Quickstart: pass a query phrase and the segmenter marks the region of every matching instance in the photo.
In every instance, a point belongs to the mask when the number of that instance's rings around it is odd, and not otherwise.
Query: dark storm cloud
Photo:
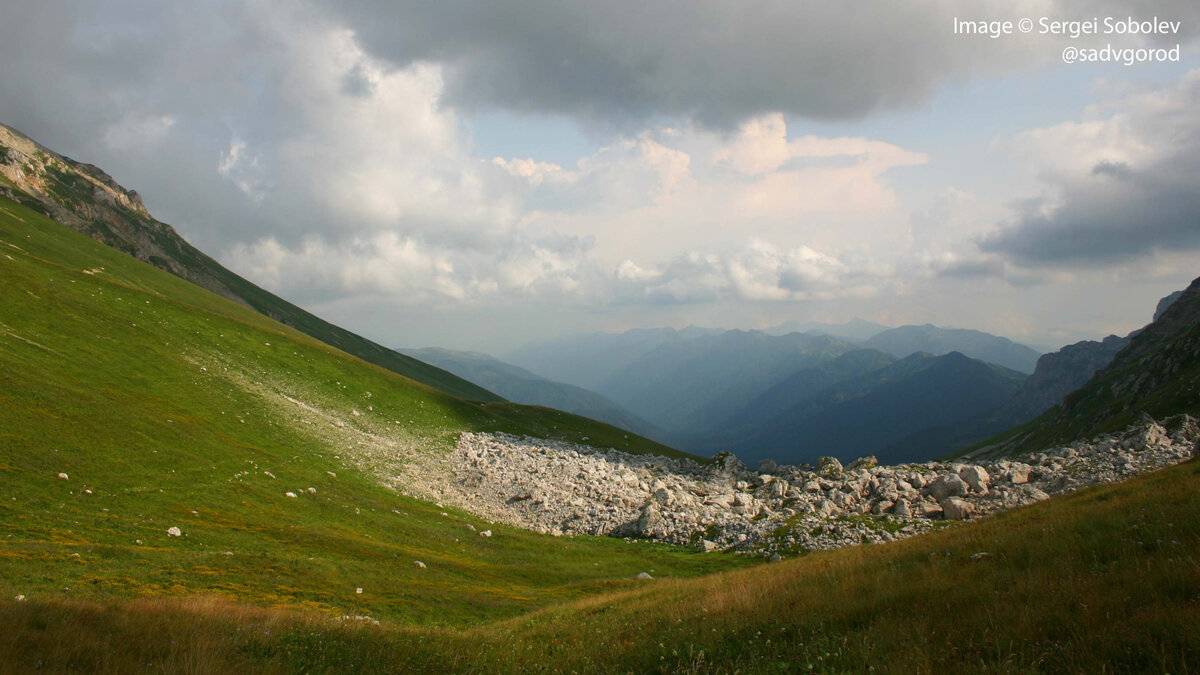
[[[710,123],[730,123],[762,111],[778,110],[825,118],[862,115],[880,107],[910,104],[926,97],[938,82],[971,66],[954,60],[948,14],[930,5],[875,0],[847,5],[832,3],[689,1],[542,2],[531,0],[491,3],[452,0],[441,2],[341,2],[347,19],[370,50],[399,63],[428,59],[449,63],[449,99],[459,106],[560,113],[616,121],[641,121],[648,116],[691,116]]]
[[[1056,142],[1056,136],[1071,134],[1087,125],[1060,126],[1035,136],[1039,144],[1069,161],[1072,155],[1135,154],[1136,160],[1101,160],[1074,170],[1049,171],[1046,178],[1051,197],[1026,201],[1013,221],[980,241],[982,251],[1001,254],[1023,265],[1111,263],[1139,258],[1160,251],[1184,251],[1200,249],[1200,118],[1194,113],[1200,105],[1200,71],[1192,71],[1174,88],[1150,94],[1136,95],[1117,105],[1111,119],[1090,121],[1092,125],[1103,125],[1103,134],[1073,137],[1070,142]],[[1121,147],[1106,148],[1101,138],[1118,139]]]
[[[1000,40],[952,34],[953,18],[1017,20],[1022,14],[1008,2],[960,2],[922,3],[875,0],[832,2],[693,0],[592,0],[481,2],[462,0],[392,2],[355,0],[336,4],[370,50],[400,64],[425,59],[451,64],[449,99],[459,106],[559,113],[609,121],[642,120],[647,116],[686,116],[721,126],[767,110],[820,118],[859,117],[878,109],[904,106],[925,100],[940,84],[981,72],[1006,72],[1057,57],[1052,37],[1014,36]],[[1096,8],[1113,9],[1110,1],[1045,2],[1024,5],[1028,15],[1067,19],[1091,18]],[[1188,32],[1200,14],[1193,2],[1154,3],[1154,14],[1183,21]]]

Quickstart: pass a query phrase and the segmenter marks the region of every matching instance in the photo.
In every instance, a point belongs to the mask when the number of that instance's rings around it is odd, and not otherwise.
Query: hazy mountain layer
[[[650,423],[602,396],[577,386],[551,381],[522,368],[504,362],[482,353],[432,348],[410,349],[401,347],[398,351],[448,371],[516,403],[543,406],[577,414],[648,436],[660,438],[665,434]]]
[[[855,318],[845,323],[839,324],[832,324],[819,322],[792,320],[763,330],[767,335],[783,335],[794,332],[829,335],[852,341],[862,342],[879,333],[889,329],[889,327],[859,318]]]
[[[754,331],[727,331],[723,333],[664,343],[619,371],[597,388],[599,392],[670,432],[678,434],[708,429],[732,410],[740,409],[782,379],[801,369],[815,366],[854,349],[852,345],[833,337],[793,333],[777,337]]]
[[[767,457],[786,462],[813,462],[820,456],[833,456],[845,461],[869,454],[877,455],[882,463],[928,460],[955,449],[922,445],[913,446],[896,443],[915,433],[984,415],[1006,402],[1026,378],[1023,374],[953,352],[942,356],[915,354],[878,369],[845,380],[803,398],[794,405],[764,420],[751,405],[744,416],[753,423],[732,422],[729,427],[734,437],[720,436],[728,448],[751,462]]]
[[[884,331],[865,341],[862,346],[887,352],[901,358],[914,353],[924,352],[939,355],[957,351],[969,357],[996,364],[1028,374],[1034,372],[1039,352],[1005,338],[974,330],[941,328],[930,324],[904,326]]]

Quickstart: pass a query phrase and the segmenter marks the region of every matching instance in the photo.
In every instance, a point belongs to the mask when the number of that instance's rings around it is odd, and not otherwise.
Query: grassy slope
[[[94,184],[82,174],[113,180],[98,168],[80,163],[38,146],[42,157],[51,163],[47,172],[47,198],[79,216],[78,230],[97,240],[226,297],[241,302],[267,316],[361,359],[459,397],[483,401],[503,400],[495,394],[443,370],[391,350],[324,320],[247,281],[188,243],[170,226],[114,202],[98,201]],[[46,206],[18,189],[12,196],[41,213],[46,213]],[[0,125],[16,135],[23,136],[20,132]],[[0,157],[8,150],[0,144]],[[6,177],[2,182],[16,188]]]
[[[346,626],[306,613],[261,610],[204,599],[93,604],[75,601],[0,602],[0,650],[16,668],[141,670],[147,664],[168,670],[286,672],[897,672],[1195,672],[1200,661],[1200,465],[1194,461],[1120,485],[1093,488],[978,522],[891,544],[839,550],[698,579],[663,580],[463,630],[405,625]]]
[[[556,539],[489,525],[471,517],[397,495],[349,461],[369,431],[413,452],[437,452],[451,445],[459,430],[496,430],[594,441],[635,451],[667,450],[618,429],[562,413],[510,404],[463,401],[340,353],[329,346],[79,235],[6,200],[0,200],[0,422],[0,596],[99,598],[216,593],[259,605],[306,607],[421,623],[457,624],[504,616],[626,584],[639,571],[687,576],[736,565],[737,561],[603,538]],[[309,427],[291,417],[294,406],[284,394],[345,420],[345,429]],[[469,533],[467,523],[497,531],[491,540]],[[180,539],[165,535],[171,525],[185,531]]]

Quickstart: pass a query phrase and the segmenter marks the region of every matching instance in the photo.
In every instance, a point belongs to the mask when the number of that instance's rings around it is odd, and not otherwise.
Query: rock
[[[67,473],[63,473],[61,472],[57,474],[57,478],[64,480],[69,480],[69,477]]]
[[[966,495],[969,487],[967,483],[957,475],[951,474],[940,476],[929,485],[927,489],[930,495],[936,500],[940,501],[948,497],[957,497]]]
[[[969,560],[975,561],[979,561],[990,557],[990,553],[985,551],[981,551],[971,555]]]
[[[1050,495],[1040,489],[1033,487],[1031,487],[1026,489],[1026,494],[1031,501],[1043,501],[1049,499]]]
[[[1029,482],[1033,468],[1027,464],[1019,463],[1013,463],[1009,468],[1006,473],[1009,481],[1015,485],[1024,484]]]
[[[675,500],[675,496],[673,492],[664,486],[659,488],[654,491],[654,498],[667,506],[673,505]]]
[[[781,561],[782,557],[778,554],[774,554],[770,556],[769,561],[771,563],[777,563]]]
[[[167,535],[174,537],[179,537],[183,535],[179,527],[173,526],[167,529]]]
[[[817,472],[822,475],[832,476],[841,474],[844,470],[840,461],[834,457],[823,456],[818,459],[817,466]]]
[[[731,549],[766,559],[787,549],[821,550],[859,543],[891,541],[929,530],[932,519],[981,516],[1094,484],[1160,468],[1193,456],[1187,421],[1174,423],[1169,433],[1135,425],[1121,434],[1106,435],[1012,460],[989,463],[927,463],[901,466],[843,469],[827,460],[818,475],[812,467],[776,465],[773,471],[754,474],[728,453],[707,463],[583,447],[560,441],[527,439],[499,434],[463,434],[449,460],[453,473],[446,479],[441,463],[395,477],[402,492],[433,501],[443,500],[475,515],[542,533],[635,536],[710,551]],[[888,515],[903,527],[887,533],[841,517],[872,512]],[[507,498],[521,492],[529,494],[528,499],[507,505]],[[1113,451],[1127,437],[1137,450]]]
[[[959,472],[959,477],[966,482],[971,489],[980,494],[987,494],[989,486],[990,477],[987,471],[983,467],[975,465],[971,465],[962,468]]]
[[[298,498],[296,493],[289,491],[285,493],[285,496],[289,498]]]
[[[716,454],[713,458],[713,464],[727,473],[736,474],[745,472],[746,468],[743,462],[731,452],[724,451]]]
[[[968,518],[970,514],[974,512],[975,508],[973,504],[959,497],[952,496],[944,499],[939,502],[946,520],[964,520]]]
[[[650,580],[654,578],[651,575],[645,572],[639,572],[635,577],[636,579],[643,580]]]
[[[488,530],[484,530],[480,532],[479,533],[480,536],[486,538],[490,538],[494,535],[490,529]]]
[[[758,469],[758,473],[763,474],[774,474],[777,470],[778,466],[775,460],[769,459],[764,459],[759,464]]]
[[[427,567],[425,563],[421,561],[415,559],[414,564],[417,568],[425,569]]]
[[[876,456],[872,455],[868,455],[857,459],[850,463],[848,470],[853,471],[863,469],[869,469],[878,466],[878,461]]]
[[[18,602],[22,602],[26,601],[26,597],[22,594],[21,594],[14,596],[14,600]]]

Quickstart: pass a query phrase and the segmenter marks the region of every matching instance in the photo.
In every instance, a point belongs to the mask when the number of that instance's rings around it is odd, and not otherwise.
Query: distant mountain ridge
[[[517,350],[515,361],[536,374],[554,373],[600,394],[665,431],[668,443],[701,455],[731,449],[751,460],[771,455],[801,462],[796,444],[822,445],[842,410],[856,410],[866,416],[857,424],[876,427],[870,416],[889,420],[878,433],[844,446],[824,448],[822,454],[882,453],[894,458],[928,459],[952,452],[1010,426],[990,420],[987,416],[1011,400],[1026,374],[993,361],[1016,361],[1031,371],[1038,352],[984,332],[923,327],[886,328],[859,319],[842,325],[866,333],[885,328],[864,344],[818,330],[823,324],[791,322],[779,328],[808,328],[814,332],[791,332],[779,335],[756,331],[702,329],[642,329],[620,334],[590,334],[563,337]],[[945,363],[959,363],[959,369],[943,366],[925,377],[912,380],[907,390],[892,384],[936,364],[938,353],[906,352],[905,347],[924,346],[940,351],[959,344],[980,357],[960,351]],[[901,355],[868,346],[878,338]],[[889,402],[877,389],[902,398]],[[903,419],[893,412],[908,409],[912,415]],[[935,397],[934,389],[945,390],[944,400]],[[863,397],[867,403],[848,404]],[[932,403],[943,400],[944,410]]]
[[[641,357],[664,344],[686,340],[705,335],[720,334],[721,330],[690,326],[683,329],[663,328],[635,329],[620,333],[595,332],[568,335],[528,344],[500,355],[503,360],[526,369],[545,378],[597,391],[603,383]]]
[[[723,445],[748,461],[770,458],[783,462],[813,462],[824,454],[847,461],[871,453],[886,463],[924,460],[950,451],[938,443],[902,443],[912,434],[984,415],[1007,401],[1026,377],[1021,373],[952,352],[944,355],[914,354],[831,384],[823,389],[798,397],[789,407],[760,413],[761,399],[747,407],[739,419],[729,423],[729,435],[719,437]],[[780,396],[776,389],[767,396]]]
[[[909,325],[883,331],[863,342],[863,347],[877,349],[902,358],[914,353],[924,352],[939,355],[957,351],[969,357],[1003,366],[1028,374],[1034,371],[1040,354],[1036,350],[1001,337],[975,330],[943,328],[930,324],[920,325]]]
[[[1184,290],[1159,302],[1154,321],[1128,338],[1128,342],[1105,367],[1095,373],[1085,384],[1069,394],[1058,404],[1031,422],[1003,434],[969,451],[971,456],[993,456],[1022,452],[1121,427],[1130,423],[1144,413],[1160,419],[1181,413],[1200,415],[1200,277]]]
[[[1122,337],[1111,335],[1100,341],[1082,341],[1041,356],[1033,373],[1009,402],[994,415],[1007,426],[1020,424],[1034,418],[1060,402],[1069,394],[1085,384],[1096,372],[1109,364],[1113,359],[1130,341],[1130,336]]]
[[[324,320],[255,285],[227,269],[183,239],[172,227],[151,217],[136,192],[125,189],[98,167],[72,160],[43,147],[12,128],[0,124],[0,193],[100,242],[276,320],[361,359],[456,396],[483,401],[502,400],[497,395],[449,373],[393,351]]]
[[[572,385],[552,381],[517,366],[509,364],[483,353],[460,351],[437,348],[397,348],[398,351],[445,370],[498,394],[515,403],[553,408],[603,422],[649,437],[665,437],[664,432],[647,421],[597,393]]]
[[[855,349],[853,345],[831,336],[794,333],[783,336],[770,336],[758,331],[738,331],[734,330],[661,344],[614,374],[596,390],[673,434],[704,428],[733,409],[745,404],[779,380],[800,369],[817,365]]]
[[[782,323],[763,330],[767,335],[783,335],[794,332],[814,334],[823,334],[859,342],[864,341],[877,334],[889,329],[888,326],[868,321],[857,317],[841,324],[833,324],[820,322],[795,320]]]

